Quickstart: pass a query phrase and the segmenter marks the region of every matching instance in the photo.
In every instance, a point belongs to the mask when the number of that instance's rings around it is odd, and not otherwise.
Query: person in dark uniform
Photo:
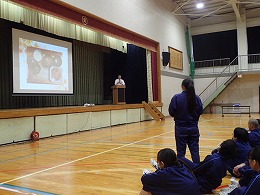
[[[248,132],[245,128],[238,127],[234,129],[233,133],[233,137],[232,139],[236,142],[237,148],[237,154],[235,158],[231,159],[227,162],[227,169],[230,174],[234,177],[238,177],[237,175],[233,173],[233,171],[234,167],[240,164],[245,162],[247,159],[248,155],[252,148],[249,143],[248,140],[249,139]],[[217,149],[216,149],[212,151],[212,153],[217,152]]]
[[[219,146],[218,152],[214,153],[211,155],[207,155],[203,161],[197,164],[192,162],[184,157],[180,159],[184,161],[192,170],[198,181],[199,185],[200,192],[203,194],[211,194],[213,190],[220,186],[222,182],[222,178],[226,177],[227,171],[227,161],[235,157],[236,153],[236,144],[234,140],[230,139],[221,143],[220,148]]]
[[[237,145],[237,156],[233,159],[229,160],[227,163],[227,167],[228,171],[232,176],[236,177],[236,176],[233,172],[234,167],[246,161],[249,153],[250,152],[252,148],[248,142],[249,138],[247,130],[243,128],[238,127],[234,129],[233,138]]]
[[[255,171],[251,169],[251,168],[247,159],[245,162],[235,166],[233,170],[234,175],[235,175],[238,177],[242,177],[242,178],[239,182],[240,185],[243,186],[248,184],[252,177],[255,177],[256,173]],[[249,141],[250,146],[253,147],[260,144],[260,135],[259,120],[257,119],[250,119],[248,122]]]
[[[199,137],[200,137],[198,125],[199,118],[203,111],[203,108],[201,100],[195,93],[194,82],[188,78],[183,80],[182,85],[182,93],[177,94],[172,97],[169,107],[169,112],[170,116],[174,117],[175,125],[175,138],[176,142],[177,154],[178,158],[185,157],[186,151],[186,146],[188,145],[191,155],[192,159],[194,163],[200,163],[199,148]]]
[[[249,142],[251,146],[252,147],[256,147],[254,146],[260,145],[260,131],[259,124],[257,119],[250,119],[248,122],[248,126],[250,131],[249,136]]]
[[[155,172],[151,173],[144,174],[141,179],[143,187],[139,195],[192,195],[200,195],[199,188],[197,181],[195,177],[187,167],[178,160],[176,154],[173,150],[169,148],[165,148],[158,152],[157,157],[158,168]]]
[[[249,185],[239,187],[233,190],[229,195],[255,195],[260,194],[260,187],[259,189],[260,183],[260,146],[256,146],[258,147],[255,147],[250,151],[249,158],[248,158],[250,166],[257,174],[252,178],[248,184]]]

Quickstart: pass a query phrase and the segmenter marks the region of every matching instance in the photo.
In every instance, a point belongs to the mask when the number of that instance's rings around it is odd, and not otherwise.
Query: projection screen
[[[13,53],[13,94],[73,94],[73,80],[72,57],[72,43],[48,37],[16,29],[12,29]]]

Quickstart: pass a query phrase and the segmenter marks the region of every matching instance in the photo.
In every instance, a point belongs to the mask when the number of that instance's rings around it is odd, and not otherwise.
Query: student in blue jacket
[[[260,131],[259,124],[257,119],[250,119],[248,123],[249,129],[250,130],[249,137],[249,142],[252,147],[254,147],[258,145],[260,145]],[[249,127],[252,126],[252,128]]]
[[[260,145],[260,132],[259,123],[260,119],[251,119],[248,121],[249,139],[249,143],[251,147],[255,147],[256,145]],[[251,175],[255,175],[250,172],[256,172],[252,170],[249,164],[248,160],[246,160],[246,161],[234,167],[233,172],[237,177],[239,177],[244,176],[242,177],[246,180],[251,180]],[[244,180],[240,180],[240,182],[242,181]],[[246,177],[249,176],[248,178]],[[245,183],[247,183],[246,181]],[[246,178],[248,179],[245,179]]]
[[[199,137],[200,137],[198,125],[199,118],[203,111],[203,108],[201,100],[195,93],[194,83],[191,79],[187,78],[182,81],[182,93],[177,94],[172,97],[170,104],[168,109],[170,116],[174,117],[175,125],[175,138],[176,142],[177,154],[178,158],[185,157],[186,151],[186,146],[188,145],[192,158],[194,163],[200,163],[199,148]]]
[[[237,175],[233,173],[233,171],[234,167],[240,164],[245,162],[247,159],[248,155],[252,148],[249,143],[248,140],[249,139],[248,132],[246,129],[239,127],[238,127],[234,129],[233,134],[233,139],[236,143],[237,147],[237,154],[235,158],[231,159],[227,162],[227,169],[230,174],[235,177],[239,177]]]
[[[219,146],[218,152],[214,153],[211,155],[207,155],[203,161],[197,164],[192,162],[185,158],[180,159],[183,160],[193,171],[193,172],[197,179],[199,184],[200,192],[203,194],[211,194],[213,190],[220,186],[222,182],[222,178],[226,177],[227,171],[227,162],[228,160],[233,158],[236,154],[236,144],[234,140],[230,139],[221,143],[220,148]]]
[[[251,180],[247,186],[245,186],[239,187],[235,189],[230,193],[228,194],[233,195],[256,195],[260,194],[260,156],[260,146],[255,146],[251,151],[249,155],[249,163],[251,168],[258,173]]]
[[[159,151],[157,155],[157,162],[159,167],[155,172],[151,173],[144,174],[141,179],[143,187],[139,195],[198,195],[200,194],[198,185],[197,181],[195,177],[187,167],[178,160],[175,152],[172,149],[166,148]]]

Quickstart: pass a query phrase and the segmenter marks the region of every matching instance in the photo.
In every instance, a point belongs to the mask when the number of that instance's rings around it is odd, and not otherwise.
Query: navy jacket
[[[186,91],[182,91],[184,92],[174,95],[173,98],[171,100],[168,111],[169,111],[170,116],[174,117],[175,124],[178,126],[186,126],[184,127],[197,126],[198,124],[199,118],[203,111],[203,108],[202,103],[200,98],[196,94],[197,103],[197,107],[194,113],[189,113],[188,109],[187,98],[187,93]]]
[[[214,154],[206,156],[204,160],[193,168],[193,172],[197,178],[199,183],[201,192],[204,193],[209,193],[214,189],[221,185],[222,181],[222,180],[226,175],[227,170],[226,166],[226,162],[224,158],[218,153],[214,153]]]
[[[250,134],[249,132],[249,142],[252,147],[256,147],[254,146],[260,145],[260,128],[258,128],[252,131],[251,132]]]
[[[200,193],[199,191],[199,187],[196,179],[194,175],[188,170],[186,166],[182,164],[182,165],[178,166],[174,166],[168,167],[164,169],[159,169],[152,173],[146,174],[142,176],[141,180],[143,184],[143,190],[149,192],[150,192],[154,195],[199,195]]]
[[[232,159],[227,162],[227,168],[230,173],[234,176],[236,176],[233,173],[233,168],[238,165],[245,162],[246,160],[247,162],[247,158],[249,153],[252,148],[249,143],[250,142],[246,142],[236,141],[237,149],[237,153],[236,158]]]
[[[231,195],[259,195],[260,193],[260,174],[257,175],[257,176],[252,179],[251,180],[248,186],[243,186],[235,189],[230,193],[228,194]]]

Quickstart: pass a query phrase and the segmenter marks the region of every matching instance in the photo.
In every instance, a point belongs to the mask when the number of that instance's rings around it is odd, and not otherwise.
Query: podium
[[[125,90],[126,86],[124,85],[114,85],[111,87],[113,91],[113,104],[126,104],[125,101]]]

